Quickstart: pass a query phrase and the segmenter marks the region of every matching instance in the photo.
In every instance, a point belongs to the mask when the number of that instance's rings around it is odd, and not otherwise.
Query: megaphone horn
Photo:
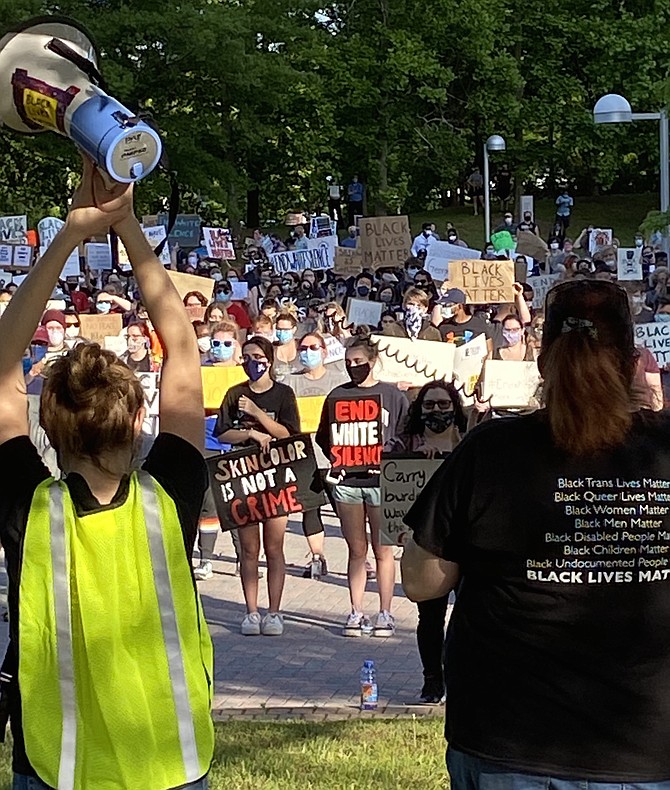
[[[0,125],[25,134],[47,131],[55,131],[71,139],[116,181],[127,183],[136,181],[149,174],[159,163],[162,151],[161,137],[154,129],[103,90],[104,83],[97,67],[97,52],[88,33],[73,20],[60,17],[48,17],[31,20],[0,39]]]

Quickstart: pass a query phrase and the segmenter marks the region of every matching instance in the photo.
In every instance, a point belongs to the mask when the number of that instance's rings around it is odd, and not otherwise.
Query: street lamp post
[[[484,178],[485,200],[485,232],[486,236],[485,240],[486,244],[490,241],[491,231],[490,183],[489,166],[489,151],[502,151],[506,150],[506,143],[503,137],[499,135],[491,135],[486,141],[483,146],[484,158]]]
[[[633,121],[640,121],[651,120],[659,122],[660,163],[660,211],[666,213],[670,208],[670,133],[668,113],[666,109],[653,113],[633,113],[630,104],[626,98],[617,94],[607,94],[598,100],[593,111],[594,120],[595,124],[614,123],[629,123]],[[669,234],[667,227],[664,233],[664,251],[668,251]]]

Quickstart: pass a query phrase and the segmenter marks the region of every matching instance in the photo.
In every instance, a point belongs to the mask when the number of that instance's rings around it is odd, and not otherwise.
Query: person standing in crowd
[[[474,216],[478,216],[478,211],[480,208],[484,212],[484,180],[479,167],[476,165],[467,180],[467,185],[469,188],[473,203],[473,210]]]
[[[403,300],[403,306],[404,316],[402,321],[397,322],[397,336],[425,340],[441,341],[442,337],[439,330],[431,324],[430,311],[430,299],[424,291],[416,287],[409,287],[405,293]]]
[[[434,240],[432,228],[432,223],[423,223],[422,228],[422,232],[414,238],[411,249],[411,256],[417,257],[421,251],[427,251],[428,247]]]
[[[238,340],[239,329],[233,321],[224,320],[212,327],[210,331],[210,346],[207,358],[202,362],[203,366],[234,367],[241,364],[242,360],[241,347]]]
[[[354,175],[351,182],[348,186],[347,192],[348,200],[348,219],[349,225],[355,225],[355,217],[364,215],[364,210],[365,188],[363,183],[359,179],[358,175]]]
[[[507,231],[514,236],[517,232],[518,226],[514,221],[514,216],[512,212],[506,212],[503,217],[502,222],[494,229],[494,233],[502,232],[503,231]]]
[[[666,414],[640,410],[632,391],[638,356],[626,293],[613,283],[581,280],[557,285],[547,295],[540,367],[543,376],[545,409],[528,416],[490,422],[469,434],[428,483],[405,519],[414,532],[402,560],[403,586],[411,600],[430,600],[459,587],[446,639],[446,680],[449,696],[446,718],[447,760],[453,790],[479,788],[491,777],[498,787],[582,787],[586,784],[661,787],[670,775],[667,735],[670,730],[670,636],[659,625],[659,615],[670,607],[669,589],[662,572],[649,567],[649,550],[666,546],[670,520],[665,507],[646,525],[644,546],[633,523],[670,484],[670,420]],[[620,515],[620,528],[600,529],[596,520],[574,516],[599,503]],[[499,447],[505,447],[505,470],[501,469]]]
[[[300,371],[302,367],[298,354],[298,346],[295,338],[297,330],[297,320],[291,312],[286,311],[278,314],[275,326],[275,332],[277,339],[277,345],[275,349],[273,372],[276,381],[283,381],[289,374]]]
[[[328,188],[328,214],[331,220],[334,220],[339,227],[342,223],[342,213],[341,209],[342,189],[340,185],[333,180],[332,176],[327,176]]]
[[[395,566],[392,546],[382,545],[380,531],[380,491],[379,470],[370,469],[365,472],[339,472],[337,478],[333,478],[332,493],[348,550],[347,574],[352,609],[343,629],[343,636],[359,637],[366,622],[363,600],[367,578],[366,561],[368,547],[366,517],[369,523],[372,547],[375,556],[379,598],[379,611],[372,623],[373,635],[379,637],[392,636],[396,626],[391,612],[395,577]],[[376,345],[366,338],[355,338],[346,344],[345,363],[350,382],[332,390],[325,401],[315,440],[328,458],[331,453],[329,409],[329,402],[338,398],[366,397],[372,395],[380,395],[383,414],[383,445],[389,446],[402,429],[409,406],[406,397],[393,385],[377,381],[372,371],[379,355]]]
[[[446,239],[448,243],[465,248],[469,247],[466,242],[459,238],[458,231],[452,227],[448,229]]]
[[[565,237],[570,224],[572,210],[574,206],[574,200],[570,195],[567,186],[556,199],[556,209],[555,224],[560,226],[561,230],[561,238]]]
[[[0,466],[2,473],[0,536],[6,555],[9,584],[10,643],[3,667],[3,730],[9,710],[14,741],[14,787],[89,787],[204,788],[213,755],[214,733],[211,719],[212,647],[189,565],[208,474],[202,456],[204,410],[195,339],[177,291],[156,258],[132,212],[132,186],[118,184],[109,192],[89,160],[85,160],[81,186],[73,198],[65,225],[31,271],[0,321],[3,341],[0,345]],[[106,235],[111,225],[125,245],[143,299],[167,351],[160,394],[161,431],[140,471],[133,468],[133,455],[144,413],[142,388],[127,366],[97,344],[81,344],[53,362],[41,396],[40,420],[57,455],[64,478],[54,481],[29,439],[25,393],[17,379],[22,357],[68,256],[87,237]]]
[[[508,314],[501,322],[501,337],[502,343],[496,344],[492,358],[496,360],[517,361],[534,361],[535,357],[532,347],[527,343],[524,325],[517,316]]]
[[[424,385],[419,391],[409,410],[407,424],[395,449],[433,459],[448,457],[465,433],[467,422],[458,393],[452,383],[437,381]],[[428,704],[438,704],[444,700],[445,694],[443,666],[443,651],[445,619],[449,602],[450,592],[438,598],[418,602],[417,643],[422,664],[424,681],[420,696],[422,701]]]
[[[145,322],[139,320],[135,320],[128,325],[126,333],[127,341],[127,350],[121,357],[122,361],[135,373],[143,373],[158,372],[159,368],[153,361],[150,354],[151,338],[148,328]]]
[[[497,172],[495,183],[495,191],[500,203],[501,210],[505,210],[508,202],[512,196],[513,190],[513,175],[508,164],[504,162]]]
[[[493,350],[492,337],[492,328],[482,317],[473,315],[470,311],[470,306],[466,304],[466,294],[461,290],[454,287],[444,292],[440,299],[433,316],[433,323],[438,322],[438,328],[443,340],[456,343],[460,345],[468,342],[481,334],[486,336],[490,354]]]
[[[66,353],[68,349],[65,343],[66,321],[64,313],[59,310],[55,310],[51,309],[46,311],[41,320],[41,324],[46,330],[48,341],[47,353],[44,358],[45,364],[54,359]]]
[[[645,284],[640,281],[629,281],[622,284],[628,296],[632,316],[635,324],[639,324],[650,323],[654,321],[654,312],[645,305]]]
[[[287,438],[300,432],[300,423],[295,395],[290,388],[273,380],[274,348],[265,338],[256,337],[245,342],[242,348],[244,370],[249,380],[229,389],[220,408],[214,432],[219,441],[236,446],[255,443],[266,450],[274,439]],[[258,563],[260,552],[260,524],[251,525],[239,530],[241,549],[241,577],[247,612],[241,624],[241,633],[246,636],[260,635],[279,636],[285,632],[281,606],[285,575],[284,539],[288,518],[283,515],[263,521],[263,545],[267,561],[267,576],[269,607],[267,614],[262,619],[258,609]]]
[[[358,231],[356,225],[350,225],[348,229],[348,233],[347,237],[340,241],[340,246],[348,248],[356,248],[357,244]]]
[[[526,231],[538,236],[541,235],[537,224],[534,220],[532,213],[529,211],[524,211],[523,217],[522,221],[518,224],[518,230]]]
[[[306,234],[304,226],[299,224],[295,226],[295,237],[293,243],[295,250],[308,250],[308,238]]]

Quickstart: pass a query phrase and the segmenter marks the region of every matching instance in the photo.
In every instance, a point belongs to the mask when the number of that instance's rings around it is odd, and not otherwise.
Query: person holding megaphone
[[[189,564],[208,478],[202,455],[204,418],[198,347],[180,298],[146,240],[133,213],[132,186],[117,184],[109,192],[98,170],[86,159],[82,179],[64,226],[13,297],[0,322],[0,538],[5,549],[9,582],[10,644],[1,673],[0,732],[10,717],[14,743],[14,788],[56,788],[60,790],[205,788],[213,752],[214,735],[211,718],[212,646]],[[135,466],[134,454],[144,415],[142,387],[126,365],[97,344],[82,343],[52,362],[46,372],[39,419],[56,453],[63,479],[53,480],[30,441],[21,361],[69,254],[86,238],[106,234],[111,226],[125,244],[141,294],[165,351],[160,396],[161,431],[141,469]]]

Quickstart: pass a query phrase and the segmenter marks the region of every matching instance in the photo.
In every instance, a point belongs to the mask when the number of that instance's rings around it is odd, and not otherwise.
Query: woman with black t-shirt
[[[430,600],[459,587],[446,638],[448,766],[453,790],[474,790],[490,780],[498,787],[583,787],[587,782],[656,787],[670,780],[670,566],[670,443],[670,418],[640,408],[634,394],[637,353],[626,293],[610,281],[572,281],[553,288],[547,297],[539,367],[543,376],[545,409],[528,416],[492,421],[470,432],[429,482],[405,519],[414,531],[402,561],[404,591],[414,601]],[[507,452],[501,463],[499,447]]]
[[[363,610],[363,598],[367,579],[366,560],[368,545],[366,529],[366,515],[369,522],[372,546],[376,561],[376,572],[380,601],[379,612],[372,623],[374,636],[392,636],[395,626],[391,610],[395,577],[395,563],[392,547],[380,544],[380,468],[370,468],[363,472],[347,472],[343,469],[336,479],[331,476],[333,494],[348,550],[348,580],[352,609],[343,630],[344,636],[360,636],[366,620]],[[335,388],[327,396],[316,437],[316,441],[328,458],[331,454],[329,400],[377,395],[381,396],[383,444],[388,446],[402,429],[408,409],[407,399],[395,386],[375,380],[373,369],[378,357],[377,347],[366,338],[358,338],[348,341],[345,353],[345,363],[351,382]]]
[[[221,406],[214,433],[220,441],[240,446],[254,441],[265,450],[273,439],[283,439],[300,432],[300,423],[295,395],[290,388],[273,380],[271,371],[274,361],[273,346],[266,338],[254,337],[242,346],[243,367],[250,380],[228,390]],[[280,609],[285,577],[284,537],[288,520],[285,515],[266,520],[263,524],[263,543],[267,561],[267,574],[269,609],[263,620],[258,611],[258,562],[260,551],[260,525],[253,525],[238,529],[241,547],[241,576],[247,611],[241,625],[241,634],[277,636],[283,634],[284,624]]]

